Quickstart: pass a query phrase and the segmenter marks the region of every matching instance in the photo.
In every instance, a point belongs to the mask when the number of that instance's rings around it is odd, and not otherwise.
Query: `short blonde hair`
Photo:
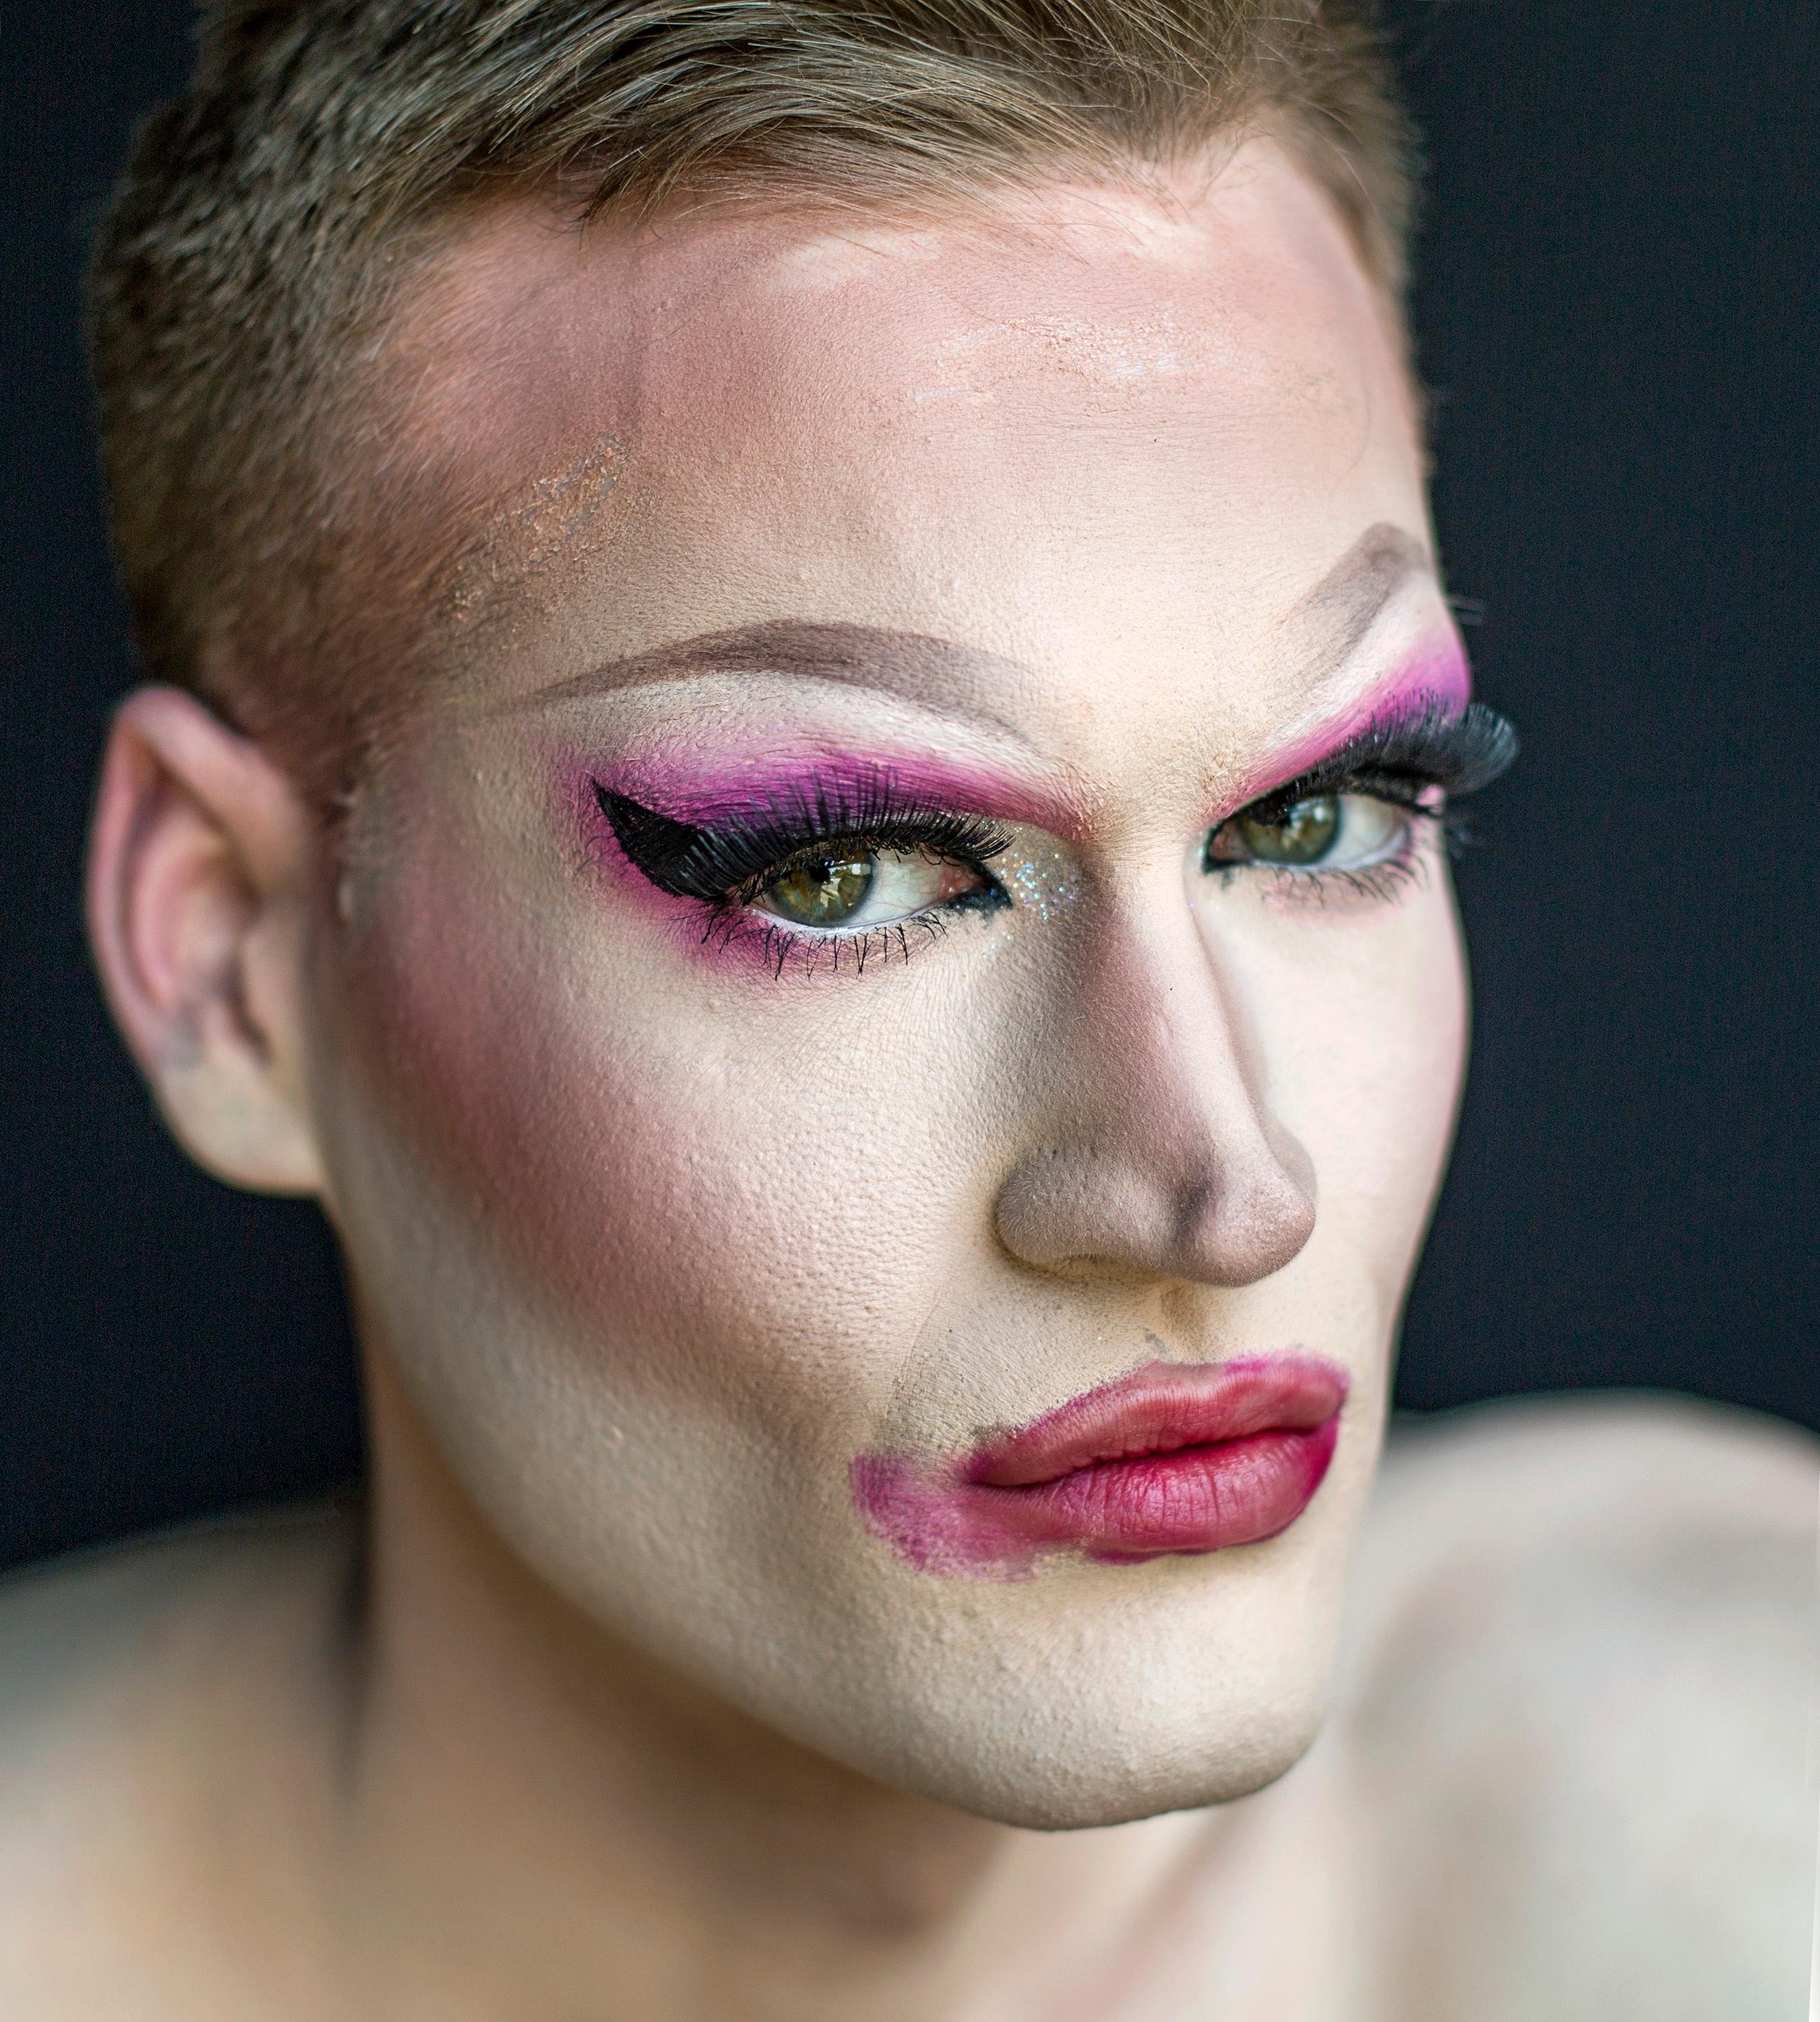
[[[458,209],[542,183],[574,193],[580,214],[655,208],[681,189],[791,188],[863,202],[1030,182],[1054,173],[1115,175],[1185,154],[1246,120],[1270,119],[1336,203],[1368,271],[1394,295],[1402,287],[1412,186],[1411,149],[1366,0],[222,0],[206,13],[192,82],[145,123],[104,221],[91,269],[91,340],[119,557],[143,655],[154,675],[189,686],[331,790],[347,772],[378,672],[345,622],[353,554],[373,568],[373,497],[360,469],[361,372],[413,244]]]

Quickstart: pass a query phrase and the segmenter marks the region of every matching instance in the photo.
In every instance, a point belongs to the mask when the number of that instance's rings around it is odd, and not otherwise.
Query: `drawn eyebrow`
[[[1014,692],[1039,683],[1036,670],[1003,655],[935,636],[852,622],[783,618],[695,635],[603,662],[539,691],[526,701],[537,706],[557,704],[641,684],[711,673],[773,673],[897,691],[926,701],[933,695],[1000,732],[1024,741],[1014,726],[963,700],[983,677]],[[1319,582],[1282,615],[1278,625],[1308,626],[1310,658],[1325,666],[1341,665],[1394,596],[1414,576],[1433,572],[1427,551],[1411,534],[1387,522],[1369,527]]]
[[[1343,665],[1392,600],[1413,579],[1435,577],[1434,564],[1427,548],[1406,530],[1390,522],[1380,522],[1368,528],[1317,584],[1296,601],[1278,621],[1279,630],[1303,630],[1308,634],[1305,656],[1311,672],[1328,673]]]
[[[539,703],[559,703],[645,683],[712,673],[772,672],[861,685],[920,690],[952,686],[984,673],[1027,685],[1036,678],[1029,669],[1004,656],[930,635],[855,622],[779,619],[698,635],[608,661],[543,690],[530,699]]]

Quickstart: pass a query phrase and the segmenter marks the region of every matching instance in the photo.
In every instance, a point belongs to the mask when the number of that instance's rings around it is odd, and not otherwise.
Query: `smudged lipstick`
[[[1288,1353],[1201,1365],[1157,1361],[1075,1398],[1022,1427],[989,1436],[956,1462],[880,1451],[857,1454],[849,1470],[852,1493],[867,1527],[920,1571],[979,1577],[1021,1577],[1040,1555],[1072,1549],[1104,1564],[1135,1563],[1169,1554],[1204,1553],[1272,1537],[1293,1524],[1319,1488],[1336,1450],[1348,1378],[1338,1366],[1310,1354]]]

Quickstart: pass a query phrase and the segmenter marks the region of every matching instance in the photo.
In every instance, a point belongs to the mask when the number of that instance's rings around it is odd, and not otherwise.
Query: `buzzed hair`
[[[409,479],[380,419],[386,312],[425,254],[463,213],[539,186],[585,220],[654,212],[679,195],[796,194],[861,203],[973,195],[1069,176],[1131,180],[1254,122],[1268,125],[1331,197],[1369,274],[1392,297],[1402,290],[1412,190],[1411,140],[1390,84],[1369,0],[221,0],[205,10],[192,81],[144,123],[101,229],[90,276],[90,335],[118,554],[141,653],[153,676],[188,687],[277,753],[323,801],[344,792],[409,661],[408,642],[359,622],[378,597],[407,606],[430,582],[401,532]]]

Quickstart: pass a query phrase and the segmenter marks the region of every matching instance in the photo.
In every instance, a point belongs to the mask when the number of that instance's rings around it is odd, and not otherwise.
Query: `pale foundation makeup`
[[[1350,1549],[1373,1465],[1400,1305],[1448,1144],[1464,1047],[1466,987],[1434,790],[1391,802],[1338,780],[1311,794],[1382,847],[1329,874],[1225,856],[1241,817],[1358,739],[1463,717],[1466,667],[1431,560],[1416,429],[1398,340],[1324,199],[1270,146],[1252,144],[1203,187],[1039,192],[967,217],[851,220],[791,210],[684,215],[639,233],[485,218],[455,247],[406,325],[437,401],[408,418],[413,440],[474,495],[550,502],[514,559],[513,507],[496,510],[445,617],[447,676],[355,810],[349,901],[320,930],[311,1096],[378,1385],[374,1439],[379,1487],[425,1444],[499,1540],[598,1636],[674,1669],[763,1725],[886,1783],[1014,1823],[1099,1825],[1252,1790],[1296,1760],[1319,1719]],[[809,816],[861,830],[918,905],[848,936],[785,920],[752,852]],[[790,859],[822,881],[842,835],[822,833]]]

